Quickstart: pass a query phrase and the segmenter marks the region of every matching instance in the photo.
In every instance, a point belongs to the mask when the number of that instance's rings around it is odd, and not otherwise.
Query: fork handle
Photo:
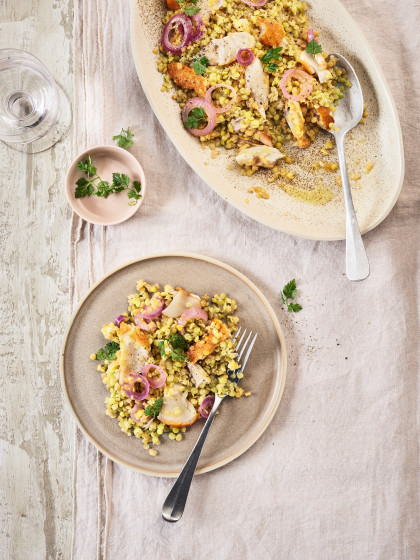
[[[352,198],[346,163],[344,148],[344,134],[335,134],[339,162],[344,196],[346,217],[346,274],[349,280],[355,281],[359,281],[368,277],[370,270],[368,260],[359,228]]]
[[[200,435],[194,447],[189,456],[185,465],[171,490],[168,495],[163,505],[162,512],[163,519],[169,522],[175,522],[179,520],[183,513],[187,499],[192,479],[204,444],[209,431],[218,408],[224,397],[221,397],[216,394],[214,403]]]

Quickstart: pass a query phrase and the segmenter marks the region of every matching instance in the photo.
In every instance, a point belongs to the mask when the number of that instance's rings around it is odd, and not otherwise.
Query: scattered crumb
[[[233,164],[229,164],[227,167],[228,170],[232,170],[234,169],[234,165]]]
[[[341,177],[340,175],[336,175],[335,180],[338,185],[338,186],[342,187],[342,182]]]
[[[324,161],[320,161],[319,163],[319,167],[323,168],[325,170],[334,172],[335,171],[339,168],[338,164],[335,162],[331,162],[331,163]]]
[[[365,172],[366,174],[370,173],[370,172],[373,168],[375,164],[371,161],[370,161],[366,163],[365,168]]]
[[[204,165],[209,165],[209,163],[210,162],[206,161],[205,160]]]
[[[245,392],[244,394],[247,398],[248,397],[251,395],[251,392],[247,391],[249,392]]]
[[[328,140],[325,145],[324,148],[326,150],[328,150],[333,148],[333,144],[331,140]]]
[[[248,192],[255,193],[257,197],[257,198],[261,198],[268,199],[269,197],[269,195],[267,191],[262,187],[256,187],[252,186],[248,191]]]
[[[247,198],[243,201],[248,204],[249,203],[249,199]]]
[[[354,173],[350,175],[350,179],[356,181],[357,181],[361,179],[361,175],[359,174]]]

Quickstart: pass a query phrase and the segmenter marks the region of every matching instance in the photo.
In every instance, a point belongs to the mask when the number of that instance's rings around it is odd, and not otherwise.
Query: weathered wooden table
[[[6,559],[56,559],[69,557],[71,532],[72,423],[62,419],[70,413],[64,408],[59,375],[59,357],[63,331],[70,315],[68,277],[70,208],[64,198],[62,187],[72,143],[72,128],[52,150],[31,156],[13,151],[0,142],[1,195],[0,211],[1,283],[1,309],[4,325],[1,335],[3,373],[0,382],[2,427],[0,441],[0,557]],[[73,90],[72,57],[73,2],[66,0],[1,0],[0,5],[0,48],[12,47],[25,49],[41,59],[71,99]]]

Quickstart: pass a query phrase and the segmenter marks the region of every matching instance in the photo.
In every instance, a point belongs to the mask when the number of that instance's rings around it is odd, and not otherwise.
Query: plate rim
[[[194,474],[202,474],[219,468],[229,463],[244,453],[260,438],[271,422],[278,408],[284,392],[287,374],[287,349],[284,334],[278,319],[269,301],[259,288],[242,273],[230,265],[218,260],[199,253],[182,251],[169,253],[163,252],[155,253],[131,260],[117,267],[99,279],[87,292],[80,301],[71,316],[64,337],[60,353],[60,377],[62,389],[68,406],[77,425],[88,440],[107,457],[113,461],[123,466],[150,476],[162,478],[176,478],[180,473],[174,471],[162,473],[134,465],[115,456],[109,451],[102,447],[88,432],[82,424],[74,408],[68,392],[65,377],[64,359],[67,344],[74,321],[85,302],[93,291],[109,277],[123,269],[137,263],[148,260],[159,258],[171,258],[176,257],[189,258],[209,263],[224,269],[238,278],[248,286],[258,297],[268,313],[275,329],[280,345],[280,382],[276,398],[269,412],[266,416],[260,428],[252,434],[251,438],[234,453],[216,462],[197,469]]]
[[[186,159],[185,150],[179,147],[175,134],[167,130],[153,99],[145,85],[136,53],[135,44],[135,18],[138,17],[137,10],[138,0],[130,0],[130,44],[137,75],[145,95],[158,121],[173,144],[184,160],[207,185],[230,204],[242,213],[271,229],[301,238],[316,241],[341,241],[346,239],[345,234],[334,236],[319,236],[300,233],[292,228],[280,228],[255,215],[232,200],[214,184],[204,176],[194,163]],[[404,181],[405,173],[405,158],[401,125],[395,102],[385,76],[373,50],[368,42],[359,26],[343,4],[338,0],[334,0],[337,7],[348,21],[350,27],[357,31],[366,52],[366,58],[370,59],[370,66],[374,66],[382,82],[383,90],[390,104],[396,124],[397,143],[399,148],[398,152],[401,169],[398,186],[388,206],[374,222],[360,232],[363,235],[374,229],[386,219],[394,207],[400,195]]]

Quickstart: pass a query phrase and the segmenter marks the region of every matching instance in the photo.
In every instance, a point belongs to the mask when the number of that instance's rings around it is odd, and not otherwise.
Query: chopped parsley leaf
[[[261,61],[266,69],[270,72],[274,72],[274,71],[278,70],[278,65],[270,61],[272,60],[279,59],[281,56],[282,47],[275,47],[277,48],[272,48],[268,50],[266,54],[261,58]]]
[[[192,109],[188,115],[188,116],[185,122],[185,127],[187,128],[194,129],[198,128],[199,124],[205,121],[207,117],[205,110],[201,107],[197,107],[193,109]]]
[[[100,348],[96,354],[96,358],[99,360],[104,360],[106,359],[110,361],[114,360],[117,352],[118,352],[120,348],[120,344],[117,342],[111,341],[106,344],[104,348]]]
[[[159,396],[153,404],[146,407],[145,411],[145,415],[148,416],[152,416],[153,418],[157,418],[157,417],[161,411],[163,404],[163,398]]]
[[[206,70],[209,65],[210,64],[208,58],[205,56],[201,56],[203,57],[198,58],[193,62],[192,66],[197,75],[203,75],[206,71]]]
[[[315,39],[312,39],[308,44],[305,50],[310,54],[315,55],[323,52],[321,45],[316,42]]]

